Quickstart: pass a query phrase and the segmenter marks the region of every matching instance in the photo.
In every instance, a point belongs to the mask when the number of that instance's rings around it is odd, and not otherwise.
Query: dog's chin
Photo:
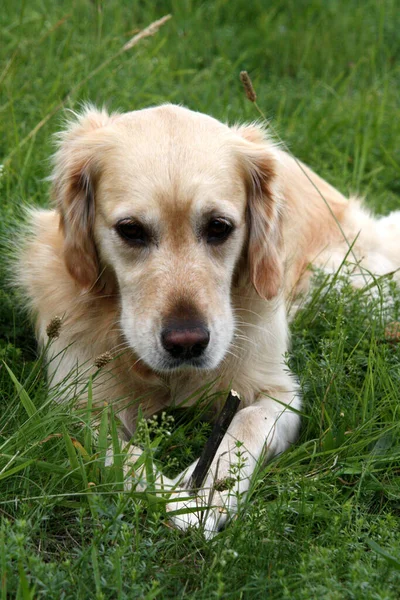
[[[211,371],[218,367],[222,359],[218,360],[214,360],[207,356],[185,359],[179,359],[163,356],[154,362],[145,361],[148,366],[154,371],[162,374],[183,373],[188,373],[191,371]]]

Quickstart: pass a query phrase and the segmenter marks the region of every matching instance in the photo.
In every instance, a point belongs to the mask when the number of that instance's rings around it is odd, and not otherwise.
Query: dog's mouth
[[[205,357],[201,356],[201,357],[186,357],[176,358],[163,358],[160,363],[159,367],[156,369],[163,372],[184,371],[192,369],[208,370],[213,367],[210,366],[210,361]]]
[[[211,347],[206,350],[202,350],[195,348],[190,350],[173,353],[168,352],[163,348],[159,347],[145,357],[143,356],[142,361],[155,372],[162,373],[176,373],[202,370],[203,371],[210,371],[217,367],[220,361],[214,354]]]

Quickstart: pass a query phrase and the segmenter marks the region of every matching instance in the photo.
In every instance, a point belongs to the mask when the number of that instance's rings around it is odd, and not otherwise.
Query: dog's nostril
[[[209,343],[210,335],[208,329],[202,326],[183,329],[176,329],[166,328],[162,333],[161,339],[164,348],[172,357],[184,359],[200,357]]]
[[[191,347],[191,353],[193,357],[197,357],[201,355],[205,348],[207,344],[205,345],[198,343]]]

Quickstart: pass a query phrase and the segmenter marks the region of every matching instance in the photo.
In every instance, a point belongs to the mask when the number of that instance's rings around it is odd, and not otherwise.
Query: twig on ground
[[[240,403],[240,396],[236,391],[231,390],[221,411],[215,423],[197,464],[188,483],[188,489],[195,490],[201,487],[203,483],[209,468],[215,456],[219,446],[237,410]]]

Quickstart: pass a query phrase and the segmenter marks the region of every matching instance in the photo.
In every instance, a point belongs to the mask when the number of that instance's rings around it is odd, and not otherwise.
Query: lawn
[[[43,357],[37,353],[33,330],[16,292],[7,285],[7,263],[16,239],[24,205],[47,206],[53,136],[62,126],[66,108],[76,110],[84,100],[122,112],[164,102],[180,103],[232,123],[257,119],[260,115],[243,93],[238,73],[247,68],[258,93],[258,105],[290,150],[346,194],[360,193],[372,211],[383,214],[400,207],[400,12],[397,0],[270,0],[209,0],[99,1],[3,0],[0,16],[0,234],[2,251],[0,265],[0,544],[1,598],[183,598],[398,599],[400,586],[400,344],[388,337],[387,326],[400,318],[400,294],[388,278],[376,282],[373,288],[355,291],[347,284],[346,267],[332,280],[317,274],[314,295],[292,322],[293,343],[287,361],[299,377],[304,400],[304,417],[299,443],[260,471],[238,519],[209,543],[196,529],[183,534],[170,526],[161,501],[151,493],[123,492],[119,464],[105,468],[103,443],[108,431],[117,446],[115,421],[110,408],[103,413],[101,433],[95,432],[89,410],[81,412],[49,400]],[[177,414],[169,436],[159,424],[155,434],[144,436],[149,458],[153,447],[156,461],[162,454],[165,471],[179,470],[199,454],[210,430],[199,408],[187,415]],[[173,16],[158,32],[125,52],[120,49],[143,27],[169,13]]]

